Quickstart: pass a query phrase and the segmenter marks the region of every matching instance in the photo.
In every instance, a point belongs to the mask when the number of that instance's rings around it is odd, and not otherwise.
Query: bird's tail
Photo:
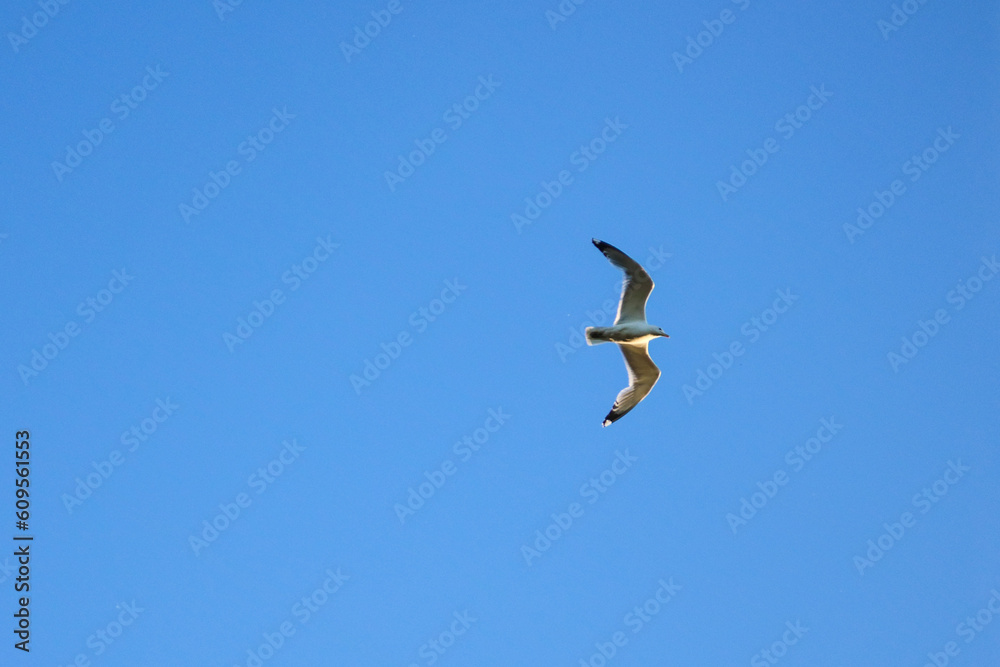
[[[585,330],[586,341],[588,345],[593,345],[606,342],[611,342],[611,338],[609,336],[609,329],[605,327],[587,327]]]

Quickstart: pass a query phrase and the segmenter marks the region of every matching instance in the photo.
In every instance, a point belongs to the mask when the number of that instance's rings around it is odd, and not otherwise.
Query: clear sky
[[[15,560],[0,555],[0,664],[125,666],[432,665],[992,665],[1000,654],[1000,466],[998,157],[999,11],[993,2],[764,3],[756,0],[653,3],[298,2],[96,3],[16,0],[3,5],[0,260],[4,277],[0,387],[7,472],[0,479],[1,541],[14,544],[14,433],[31,432],[31,654],[14,649]],[[596,236],[642,261],[657,284],[646,313],[671,336],[650,343],[663,376],[646,401],[608,429],[599,425],[627,377],[614,346],[581,347],[581,328],[605,321],[621,275],[589,242]]]

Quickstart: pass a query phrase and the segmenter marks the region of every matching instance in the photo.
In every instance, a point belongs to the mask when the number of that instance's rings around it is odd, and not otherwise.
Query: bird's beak
[[[669,338],[669,335],[664,333],[662,334],[660,334],[660,336]]]

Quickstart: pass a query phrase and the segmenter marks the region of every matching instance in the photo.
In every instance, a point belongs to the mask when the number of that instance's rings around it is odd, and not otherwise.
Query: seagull
[[[641,265],[616,247],[593,238],[593,243],[613,265],[623,270],[625,275],[621,297],[614,326],[608,327],[587,327],[585,331],[587,344],[593,345],[605,342],[613,342],[617,344],[624,358],[629,378],[629,385],[619,393],[610,411],[601,425],[606,427],[624,416],[646,397],[660,377],[660,371],[650,357],[648,351],[648,341],[658,337],[670,338],[662,329],[647,323],[645,313],[646,302],[654,286],[653,281]]]

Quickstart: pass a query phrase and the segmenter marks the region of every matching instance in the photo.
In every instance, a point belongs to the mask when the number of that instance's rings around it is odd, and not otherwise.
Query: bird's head
[[[663,328],[658,328],[657,331],[657,335],[662,337],[666,337],[669,338],[669,335],[665,333],[662,329]]]

